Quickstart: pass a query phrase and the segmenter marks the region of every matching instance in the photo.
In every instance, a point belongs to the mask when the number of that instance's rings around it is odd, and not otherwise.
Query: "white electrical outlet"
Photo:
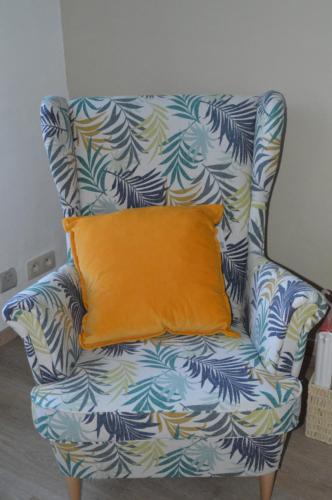
[[[27,264],[27,271],[28,279],[31,280],[48,272],[54,268],[56,263],[55,258],[55,251],[50,251],[29,261]]]
[[[17,274],[15,268],[12,267],[5,271],[1,273],[0,274],[0,293],[6,292],[6,291],[16,287],[17,285]]]
[[[54,268],[55,266],[55,255],[54,251],[50,251],[42,256],[42,266],[46,272]]]

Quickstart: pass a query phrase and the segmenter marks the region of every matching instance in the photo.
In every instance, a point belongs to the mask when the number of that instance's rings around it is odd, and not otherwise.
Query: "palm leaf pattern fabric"
[[[244,332],[239,341],[220,335],[205,338],[165,335],[160,338],[128,344],[116,349],[103,348],[82,353],[70,376],[56,383],[37,385],[32,392],[32,408],[34,424],[42,436],[55,442],[54,449],[62,467],[70,474],[66,461],[72,466],[76,455],[82,454],[83,460],[76,473],[85,477],[103,472],[103,477],[143,477],[151,475],[177,477],[192,475],[202,476],[228,472],[237,472],[242,474],[259,473],[277,465],[280,457],[282,436],[297,424],[300,407],[301,385],[297,379],[288,375],[272,375],[265,370],[248,336]],[[108,451],[100,455],[98,466],[87,461],[85,443],[95,443],[88,449],[90,453],[103,449]],[[124,453],[120,464],[109,469],[110,454],[123,447]],[[159,443],[160,449],[151,467],[147,467],[150,451],[149,443]],[[66,450],[63,456],[62,442],[71,443],[75,451]],[[265,458],[266,448],[273,446]],[[208,453],[209,460],[201,457]]]
[[[57,271],[43,278],[37,283],[28,288],[8,302],[4,310],[5,319],[14,327],[23,339],[29,363],[35,380],[39,383],[43,383],[62,379],[69,375],[78,360],[81,351],[78,340],[83,316],[85,311],[83,304],[78,274],[73,265],[66,264]]]
[[[240,341],[221,335],[215,335],[208,338],[208,344],[203,344],[200,337],[173,336],[169,334],[149,341],[130,344],[131,350],[110,350],[105,348],[82,352],[71,374],[65,379],[36,386],[32,392],[33,413],[36,427],[41,420],[43,425],[42,435],[70,442],[72,424],[90,442],[107,441],[112,438],[120,441],[148,439],[153,437],[170,438],[209,437],[222,434],[226,437],[257,436],[264,434],[285,432],[296,423],[299,409],[300,384],[296,378],[285,375],[273,375],[266,372],[248,336],[243,332]],[[65,428],[62,423],[63,419],[72,423]]]
[[[285,434],[297,425],[300,408],[301,385],[297,378],[302,363],[308,333],[327,311],[326,301],[316,289],[265,257],[267,207],[279,164],[285,125],[285,103],[281,93],[270,91],[259,97],[204,95],[81,97],[69,100],[59,97],[44,98],[41,108],[41,126],[45,146],[64,216],[90,215],[146,206],[223,203],[224,215],[218,233],[222,251],[222,266],[233,315],[233,328],[241,332],[239,340],[222,336],[165,336],[145,342],[121,344],[91,351],[81,351],[78,341],[84,311],[78,275],[71,261],[10,300],[3,310],[4,317],[22,338],[36,384],[32,392],[33,421],[38,432],[50,441],[60,469],[65,475],[88,478],[119,477],[174,477],[213,476],[221,474],[258,475],[278,469]]]

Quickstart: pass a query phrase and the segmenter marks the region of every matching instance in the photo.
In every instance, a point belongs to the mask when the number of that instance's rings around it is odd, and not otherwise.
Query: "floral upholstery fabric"
[[[35,380],[40,384],[54,381],[65,378],[73,369],[81,351],[78,338],[84,312],[78,273],[72,264],[62,266],[58,271],[50,274],[22,292],[9,301],[4,309],[4,317],[23,339],[29,363]]]
[[[70,377],[58,382],[36,386],[32,392],[32,412],[35,426],[42,436],[54,442],[54,450],[62,470],[69,475],[76,462],[75,475],[99,477],[124,477],[203,476],[224,473],[257,474],[278,468],[284,433],[296,426],[300,409],[301,383],[294,377],[269,374],[262,365],[256,350],[246,333],[239,339],[232,339],[221,335],[193,337],[167,335],[147,341],[112,346],[82,353]]]
[[[222,335],[204,336],[175,336],[168,334],[161,337],[142,342],[115,345],[92,351],[83,351],[70,376],[59,382],[35,386],[32,392],[34,423],[44,437],[58,441],[91,442],[107,441],[114,438],[120,441],[135,440],[182,438],[194,436],[211,437],[217,428],[219,437],[239,436],[247,435],[255,437],[272,433],[279,434],[289,430],[297,423],[301,385],[297,379],[288,375],[272,375],[265,370],[255,348],[247,335],[243,334],[240,339],[233,339]]]
[[[271,435],[255,438],[241,437],[232,439],[228,438],[222,439],[218,437],[181,439],[156,439],[148,441],[142,441],[136,440],[124,442],[113,441],[94,443],[63,443],[55,441],[50,441],[60,470],[64,475],[78,477],[84,479],[127,478],[150,478],[213,477],[226,474],[241,476],[257,476],[270,473],[278,469],[281,457],[285,435]]]
[[[264,363],[265,368],[274,373],[290,373],[295,376],[299,374],[305,352],[306,343],[308,334],[323,316],[327,308],[325,298],[314,288],[285,269],[263,257],[252,257],[248,282],[248,305],[249,327],[252,341]]]
[[[241,338],[236,340],[217,335],[209,337],[163,337],[143,343],[124,344],[88,352],[80,350],[78,338],[84,311],[77,272],[71,262],[14,297],[4,308],[4,318],[21,335],[37,386],[32,391],[33,419],[38,432],[51,442],[60,469],[67,475],[81,477],[156,477],[205,476],[222,474],[255,475],[278,469],[285,433],[296,427],[300,406],[301,387],[297,377],[302,363],[308,332],[325,314],[328,307],[324,297],[308,284],[265,257],[265,239],[267,207],[279,163],[285,125],[285,103],[281,94],[271,91],[260,97],[185,95],[129,97],[93,97],[68,100],[58,97],[44,98],[41,108],[42,134],[64,215],[89,215],[142,206],[212,203],[224,203],[225,213],[219,232],[223,256],[223,272],[232,307],[234,328],[241,331]]]
[[[42,126],[52,172],[60,194],[64,215],[106,213],[126,208],[160,205],[223,203],[225,207],[222,228],[225,279],[232,306],[234,316],[241,316],[246,279],[246,270],[248,250],[248,223],[250,210],[251,168],[254,149],[254,137],[257,103],[258,98],[222,95],[216,96],[179,96],[110,97],[78,98],[67,102],[62,99],[46,99],[42,105]],[[224,123],[226,114],[237,123]],[[235,270],[237,274],[237,280],[231,278]]]

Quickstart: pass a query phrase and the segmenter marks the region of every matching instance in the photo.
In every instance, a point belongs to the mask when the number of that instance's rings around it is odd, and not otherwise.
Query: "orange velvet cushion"
[[[226,295],[221,267],[220,247],[216,237],[216,225],[222,217],[223,207],[219,205],[202,205],[186,207],[153,207],[127,210],[105,215],[64,218],[64,228],[70,235],[73,258],[80,275],[84,305],[88,311],[83,320],[80,343],[83,348],[90,349],[116,343],[128,342],[162,335],[166,331],[176,334],[213,334],[221,332],[234,336],[239,336],[230,329],[231,313],[229,301]]]

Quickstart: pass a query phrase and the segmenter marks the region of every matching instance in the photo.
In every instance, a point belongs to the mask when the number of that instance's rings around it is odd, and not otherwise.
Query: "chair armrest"
[[[57,271],[49,274],[33,285],[15,296],[6,304],[3,310],[4,319],[23,339],[28,358],[35,380],[39,383],[46,383],[64,378],[69,375],[78,358],[80,351],[78,336],[80,332],[82,319],[85,312],[82,301],[80,285],[77,272],[72,264],[66,264]]]
[[[273,373],[280,372],[288,373],[294,376],[298,376],[303,360],[308,333],[325,315],[328,310],[328,304],[323,295],[309,284],[282,267],[262,256],[252,255],[249,261],[247,299],[249,329],[252,340],[266,368]]]

